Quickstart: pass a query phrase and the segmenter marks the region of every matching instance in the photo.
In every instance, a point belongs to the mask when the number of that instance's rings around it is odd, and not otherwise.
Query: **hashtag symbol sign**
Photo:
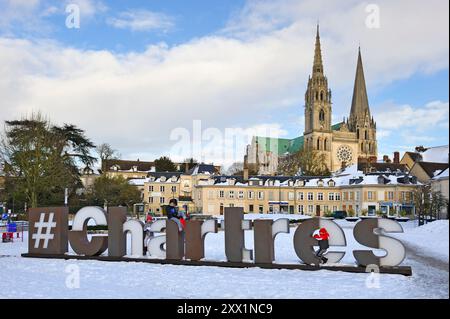
[[[49,241],[50,240],[54,239],[54,234],[51,233],[52,228],[56,227],[56,222],[53,222],[54,215],[53,211],[52,213],[49,213],[49,217],[47,222],[44,222],[46,213],[41,213],[39,222],[35,222],[34,225],[36,229],[36,233],[32,234],[32,239],[36,240],[35,241],[34,248],[39,248],[39,246],[42,239],[43,241],[43,248],[47,249]]]

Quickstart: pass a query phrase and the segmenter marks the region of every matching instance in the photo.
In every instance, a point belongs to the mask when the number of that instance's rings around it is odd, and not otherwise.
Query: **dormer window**
[[[323,180],[319,180],[317,183],[317,184],[319,187],[323,187]]]
[[[132,169],[133,172],[137,172],[138,168],[137,166],[133,166]]]
[[[168,179],[164,176],[162,176],[160,179],[161,182],[164,182]]]
[[[335,186],[335,181],[333,180],[329,180],[328,182],[328,186],[333,187]]]
[[[110,168],[115,171],[116,171],[120,170],[120,166],[116,164],[117,165],[114,165]]]

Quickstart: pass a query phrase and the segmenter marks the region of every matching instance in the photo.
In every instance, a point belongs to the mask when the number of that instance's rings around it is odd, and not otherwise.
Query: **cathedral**
[[[277,173],[278,160],[283,156],[297,152],[302,149],[312,150],[324,154],[326,167],[331,171],[336,171],[343,167],[363,161],[376,161],[377,154],[376,124],[370,112],[360,49],[358,51],[357,65],[350,112],[350,116],[339,123],[333,125],[331,121],[332,117],[332,93],[328,85],[328,80],[325,74],[323,65],[319,29],[317,25],[314,57],[312,73],[309,78],[305,95],[305,104],[304,108],[305,124],[303,135],[293,139],[275,138],[256,136],[252,138],[251,144],[247,146],[246,163],[254,168],[261,175],[272,175]]]

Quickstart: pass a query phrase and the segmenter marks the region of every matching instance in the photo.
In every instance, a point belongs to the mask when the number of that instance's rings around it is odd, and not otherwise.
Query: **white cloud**
[[[191,129],[193,119],[201,119],[204,127],[212,127],[223,131],[228,127],[253,127],[261,123],[275,123],[280,113],[291,112],[294,105],[298,110],[298,116],[303,116],[302,102],[307,79],[312,67],[316,16],[321,18],[322,47],[329,84],[334,93],[333,114],[349,114],[358,40],[361,40],[366,78],[371,87],[408,77],[417,72],[429,72],[448,68],[448,3],[441,1],[426,3],[419,1],[380,1],[382,13],[382,29],[369,31],[364,25],[365,13],[363,5],[353,1],[342,3],[314,1],[299,2],[281,1],[274,5],[268,2],[264,6],[258,2],[250,2],[246,9],[232,20],[224,31],[170,47],[163,43],[149,46],[145,51],[117,54],[107,51],[92,51],[67,48],[55,42],[0,38],[0,74],[0,94],[2,98],[1,121],[39,110],[50,116],[56,122],[72,122],[83,128],[97,142],[107,141],[124,154],[142,154],[158,156],[170,152],[173,143],[168,139],[173,128],[179,127]],[[394,115],[405,119],[402,123],[415,123],[425,131],[435,124],[434,120],[417,121],[417,117],[427,115],[443,116],[443,102],[426,107],[428,113],[420,113],[412,106],[397,106]],[[383,135],[397,129],[389,123],[393,115],[372,109]],[[416,21],[416,13],[421,12],[421,24]]]
[[[391,135],[391,131],[387,130],[379,129],[377,131],[377,139],[378,141],[387,138],[385,137],[389,137]]]
[[[7,0],[0,2],[0,34],[2,33],[9,34],[14,24],[20,24],[26,31],[38,26],[41,27],[43,26],[39,23],[39,18],[37,14],[37,11],[41,3],[40,0]]]
[[[411,128],[418,132],[422,133],[426,131],[430,131],[438,129],[448,129],[449,115],[449,103],[440,101],[432,101],[421,107],[414,107],[410,105],[397,105],[389,103],[389,104],[382,106],[382,110],[379,110],[374,116],[376,119],[378,127],[385,130],[396,130],[400,128]]]
[[[81,19],[89,19],[100,13],[102,13],[108,10],[108,8],[104,3],[103,1],[97,0],[65,0],[66,5],[71,4],[75,4],[79,6]]]
[[[378,145],[380,153],[387,154],[399,149],[413,151],[416,146],[421,145],[432,146],[437,144],[448,143],[449,115],[449,102],[433,101],[422,106],[400,105],[396,105],[392,103],[387,103],[381,107],[374,116],[377,122],[377,129]],[[399,147],[398,142],[408,144]],[[391,144],[396,141],[396,145]]]
[[[164,32],[171,30],[174,26],[174,20],[172,17],[162,13],[145,10],[128,10],[130,11],[123,12],[118,15],[118,17],[112,17],[107,19],[107,23],[112,26],[116,28],[123,29],[129,29],[133,31],[147,31],[160,30]]]
[[[8,37],[21,36],[28,38],[33,36],[48,37],[54,31],[55,27],[46,18],[57,14],[62,15],[66,15],[66,6],[70,4],[74,4],[78,6],[80,10],[80,18],[83,24],[89,21],[99,14],[106,12],[109,8],[100,0],[49,0],[45,1],[39,0],[5,0],[0,3],[0,35],[7,35]]]

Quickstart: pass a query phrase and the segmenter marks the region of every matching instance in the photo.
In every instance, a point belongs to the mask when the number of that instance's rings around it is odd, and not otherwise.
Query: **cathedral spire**
[[[360,48],[358,48],[358,57],[357,66],[354,85],[353,96],[352,100],[350,118],[353,120],[358,120],[364,119],[367,114],[370,120],[370,112],[366,87],[362,61]]]
[[[323,66],[321,52],[320,36],[319,31],[319,24],[317,24],[316,38],[315,49],[314,59],[313,66],[313,75],[318,73],[323,74]]]

